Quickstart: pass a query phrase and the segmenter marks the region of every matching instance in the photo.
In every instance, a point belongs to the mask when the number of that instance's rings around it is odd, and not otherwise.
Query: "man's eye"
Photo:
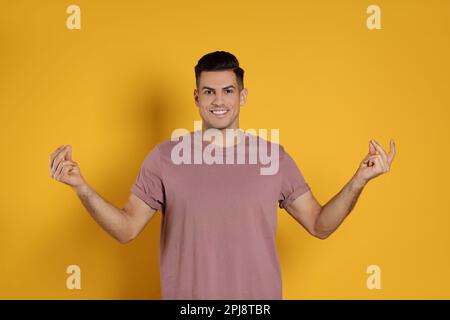
[[[232,93],[234,91],[231,89],[227,89],[227,91],[226,89],[227,93]]]
[[[206,90],[205,93],[207,94],[211,93],[211,90]]]

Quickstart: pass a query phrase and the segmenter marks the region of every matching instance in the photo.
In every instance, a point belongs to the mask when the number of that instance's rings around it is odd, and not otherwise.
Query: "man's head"
[[[199,109],[203,122],[203,129],[213,128],[220,129],[238,129],[238,119],[240,108],[245,102],[247,97],[247,89],[244,88],[243,78],[244,70],[239,67],[239,63],[236,57],[230,53],[223,51],[217,51],[205,55],[200,59],[195,67],[196,85],[194,92],[195,102]]]

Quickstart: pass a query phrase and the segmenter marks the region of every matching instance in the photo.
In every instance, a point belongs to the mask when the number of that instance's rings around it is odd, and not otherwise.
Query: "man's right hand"
[[[61,146],[53,152],[50,156],[50,176],[54,179],[58,181],[62,182],[74,188],[80,187],[86,184],[86,182],[82,176],[79,168],[77,163],[72,160],[72,150],[70,145],[65,146]]]
[[[93,189],[89,186],[82,176],[77,163],[72,160],[72,154],[71,145],[58,147],[50,156],[50,173],[51,177],[70,186],[77,194],[85,208],[99,225],[122,244],[127,243],[132,240],[138,235],[155,213],[157,211],[148,205],[142,200],[131,192],[128,202],[122,210],[104,199]]]

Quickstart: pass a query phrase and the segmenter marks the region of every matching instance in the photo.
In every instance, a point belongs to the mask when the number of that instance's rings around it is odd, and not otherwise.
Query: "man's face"
[[[194,92],[195,102],[199,109],[203,122],[203,131],[210,128],[223,129],[229,128],[232,129],[238,129],[238,119],[240,108],[245,102],[247,95],[247,89],[243,89],[240,93],[235,73],[231,70],[224,70],[222,71],[202,71],[198,85]]]

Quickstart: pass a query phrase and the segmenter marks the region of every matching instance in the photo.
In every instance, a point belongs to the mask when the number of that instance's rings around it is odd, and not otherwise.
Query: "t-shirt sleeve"
[[[290,155],[286,152],[282,146],[280,146],[280,164],[281,184],[281,188],[279,196],[279,207],[284,209],[288,206],[298,197],[309,190],[311,189],[308,184],[305,180],[300,170],[297,166],[295,162]]]
[[[132,184],[131,192],[133,193],[153,209],[160,210],[165,206],[164,187],[162,176],[162,168],[159,149],[157,145],[146,157],[143,162],[133,185]]]

